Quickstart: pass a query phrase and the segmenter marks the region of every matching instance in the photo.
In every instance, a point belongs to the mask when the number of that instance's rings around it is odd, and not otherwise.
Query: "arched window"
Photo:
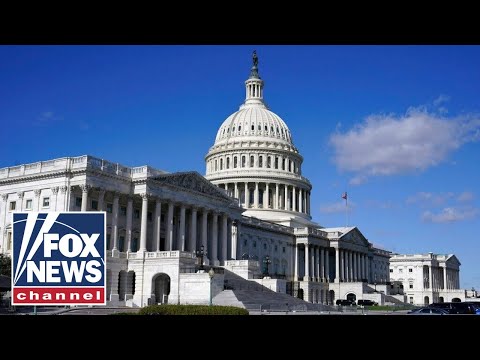
[[[231,158],[227,157],[226,162],[226,169],[229,169],[230,167],[230,159]]]
[[[236,128],[235,127],[234,125],[232,132],[234,133]]]
[[[220,170],[223,170],[223,159],[220,159]]]
[[[215,160],[214,165],[215,171],[217,171],[217,160]]]
[[[252,156],[254,155],[250,156],[250,167],[254,167],[254,156]]]
[[[254,193],[255,193],[254,189],[249,189],[249,204],[253,204],[254,202]]]
[[[264,128],[265,130],[266,133],[268,131],[268,127],[266,124]]]
[[[261,125],[259,123],[258,125],[258,131],[262,130],[261,129]]]
[[[263,157],[261,154],[259,157],[259,167],[263,167]]]
[[[242,168],[246,167],[246,157],[244,156],[242,156],[241,165]]]
[[[241,129],[241,125],[239,125],[238,130],[240,133]]]
[[[271,168],[271,156],[268,156],[267,159],[267,168]]]
[[[291,172],[291,160],[288,160],[288,171]]]
[[[282,170],[285,170],[285,165],[286,161],[285,157],[282,161]]]
[[[237,168],[237,156],[235,156],[234,159],[234,168]]]
[[[275,169],[278,169],[278,157],[275,157]]]
[[[270,129],[271,133],[275,132],[274,131],[274,129],[272,125]]]
[[[229,133],[229,129],[231,128],[227,128],[227,133]]]
[[[251,125],[251,130],[254,131],[254,124]]]

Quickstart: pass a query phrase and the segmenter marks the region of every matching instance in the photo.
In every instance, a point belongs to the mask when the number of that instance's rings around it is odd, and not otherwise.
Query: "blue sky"
[[[265,100],[270,108],[285,120],[304,159],[303,173],[313,183],[312,212],[314,220],[325,226],[344,226],[346,221],[341,192],[348,191],[350,207],[349,225],[356,225],[371,242],[394,252],[407,253],[455,253],[461,262],[461,286],[480,289],[480,243],[476,236],[480,209],[478,186],[480,182],[480,46],[252,46],[0,46],[0,167],[66,156],[89,154],[131,166],[148,165],[169,171],[195,170],[204,175],[204,157],[214,140],[218,127],[244,100],[244,80],[248,77],[253,49],[257,49],[261,77],[265,82]]]

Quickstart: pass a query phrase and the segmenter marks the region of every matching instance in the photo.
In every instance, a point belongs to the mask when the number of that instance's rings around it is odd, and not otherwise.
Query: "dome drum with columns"
[[[273,221],[289,226],[299,226],[312,225],[310,213],[310,194],[312,187],[308,179],[302,176],[302,168],[303,158],[293,143],[292,135],[286,124],[279,116],[268,109],[263,99],[264,83],[258,72],[258,59],[254,53],[253,64],[249,78],[245,81],[246,91],[246,99],[237,112],[229,116],[220,127],[213,145],[206,156],[206,178],[219,187],[225,189],[228,194],[237,199],[240,205],[247,210],[244,214],[266,220]]]

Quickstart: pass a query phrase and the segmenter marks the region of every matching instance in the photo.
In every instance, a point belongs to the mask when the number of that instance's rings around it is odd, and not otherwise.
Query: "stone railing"
[[[169,258],[186,258],[191,259],[197,258],[193,253],[184,251],[180,251],[169,251],[149,252],[145,252],[145,258],[149,259],[152,258],[166,259]],[[133,259],[142,258],[143,253],[139,252],[119,252],[117,249],[116,251],[110,250],[106,251],[107,256],[116,258]]]
[[[295,228],[294,230],[294,234],[297,235],[314,235],[326,238],[328,237],[328,233],[319,229],[314,228],[310,227],[306,227],[302,228]]]
[[[259,266],[259,262],[255,260],[226,260],[224,266],[229,267],[253,267],[258,268]]]
[[[272,230],[274,230],[291,233],[292,235],[295,231],[290,227],[269,222],[255,218],[244,216],[242,216],[242,218],[241,222],[244,224],[248,224]]]
[[[0,179],[8,178],[12,178],[20,176],[40,174],[57,171],[67,171],[87,169],[87,168],[128,178],[133,178],[150,177],[162,174],[166,174],[166,172],[153,168],[149,166],[145,166],[130,168],[117,163],[113,163],[102,159],[87,155],[76,157],[69,157],[56,159],[21,165],[4,168],[0,169]]]
[[[260,179],[266,176],[272,177],[272,176],[281,178],[285,179],[286,178],[298,181],[302,181],[310,184],[309,180],[302,176],[292,172],[275,170],[270,169],[266,168],[253,168],[248,167],[244,168],[241,168],[241,170],[218,170],[210,173],[206,176],[208,180],[212,181],[220,179],[226,177],[235,177],[242,178],[243,182],[245,177],[258,178]],[[273,180],[268,183],[276,183]],[[261,183],[267,182],[262,180]]]

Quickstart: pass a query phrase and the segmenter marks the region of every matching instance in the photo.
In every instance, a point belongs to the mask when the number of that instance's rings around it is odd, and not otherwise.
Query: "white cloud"
[[[479,212],[479,209],[470,207],[462,208],[448,207],[443,209],[437,213],[433,213],[429,211],[425,211],[422,215],[422,220],[425,222],[442,223],[446,223],[466,220],[476,217]]]
[[[363,175],[357,175],[350,179],[349,184],[352,185],[360,185],[366,182],[367,181],[367,177]]]
[[[62,119],[62,118],[57,116],[54,112],[50,111],[45,111],[35,120],[33,124],[39,126],[46,126],[56,122]]]
[[[459,202],[468,202],[473,200],[474,199],[474,195],[472,192],[466,191],[458,195],[457,200]]]
[[[414,195],[407,198],[406,203],[411,204],[417,203],[423,206],[440,206],[444,204],[447,200],[452,198],[456,195],[453,192],[441,193],[436,194],[428,192],[419,192]]]
[[[336,213],[341,213],[341,212],[345,213],[346,209],[346,206],[345,202],[337,202],[330,204],[324,205],[320,207],[320,212],[323,213],[329,214]],[[355,203],[349,201],[348,204],[348,212],[350,213],[355,206]]]
[[[433,106],[438,107],[443,104],[449,101],[450,99],[451,98],[447,95],[440,94],[433,102]]]
[[[429,112],[425,107],[409,108],[405,115],[398,116],[393,114],[373,115],[368,116],[364,121],[343,133],[338,129],[330,138],[330,143],[334,150],[333,160],[339,169],[356,173],[355,178],[382,175],[391,175],[425,170],[430,167],[435,166],[445,161],[451,153],[466,143],[480,140],[480,115],[469,114],[448,118],[437,112]],[[437,104],[444,102],[437,99]]]

